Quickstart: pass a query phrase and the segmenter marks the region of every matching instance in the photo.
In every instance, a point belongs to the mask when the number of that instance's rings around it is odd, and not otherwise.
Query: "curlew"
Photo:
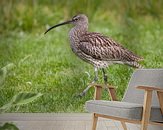
[[[45,34],[52,29],[62,25],[69,24],[73,24],[74,26],[69,32],[70,45],[73,52],[80,58],[86,62],[93,65],[94,67],[95,72],[95,76],[93,82],[97,82],[98,78],[98,70],[101,69],[103,73],[103,76],[105,84],[107,84],[108,80],[105,70],[109,65],[114,64],[124,64],[132,67],[139,68],[141,67],[139,63],[137,63],[143,59],[132,52],[122,46],[122,45],[108,37],[96,32],[88,32],[88,19],[86,15],[82,14],[77,14],[79,15],[74,16],[71,20],[58,24],[49,28],[44,34]],[[88,90],[91,87],[89,86],[79,95],[81,96],[85,95],[85,94]]]

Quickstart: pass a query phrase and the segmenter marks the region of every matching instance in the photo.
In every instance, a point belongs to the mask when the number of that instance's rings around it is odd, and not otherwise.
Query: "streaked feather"
[[[136,55],[127,49],[125,48],[121,45],[110,38],[106,37],[99,33],[88,33],[88,32],[84,34],[80,37],[79,47],[81,51],[87,55],[88,55],[95,59],[103,61],[122,61],[126,62],[129,61],[131,62],[136,61],[134,62],[142,60],[142,58]]]

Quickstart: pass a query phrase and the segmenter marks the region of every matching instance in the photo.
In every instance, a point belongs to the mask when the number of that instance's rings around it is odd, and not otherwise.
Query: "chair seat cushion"
[[[142,104],[131,103],[125,102],[113,101],[97,100],[91,100],[86,102],[86,108],[88,111],[88,112],[100,114],[105,115],[116,117],[118,117],[133,120],[141,120],[142,116],[143,106]],[[163,115],[161,113],[160,108],[156,107],[152,107],[151,114],[151,119],[149,120],[159,122],[163,122]]]

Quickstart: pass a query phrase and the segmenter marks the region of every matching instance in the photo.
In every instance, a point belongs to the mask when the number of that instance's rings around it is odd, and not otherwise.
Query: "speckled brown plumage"
[[[100,68],[104,68],[111,64],[117,63],[120,64],[124,64],[138,68],[141,66],[137,62],[143,59],[141,58],[125,48],[121,45],[109,38],[99,33],[93,33],[85,32],[85,33],[81,35],[80,40],[78,43],[78,49],[81,50],[77,53],[81,53],[80,55],[79,57],[89,62],[95,66],[96,67]],[[83,56],[84,57],[80,57],[80,56]]]
[[[54,28],[65,24],[69,24],[70,23],[74,25],[74,27],[70,30],[69,34],[70,44],[72,50],[78,57],[87,62],[91,64],[95,67],[95,77],[94,82],[98,80],[97,72],[99,68],[103,68],[102,69],[104,76],[104,80],[106,84],[107,80],[107,77],[105,72],[104,69],[105,68],[112,64],[123,64],[134,67],[139,68],[142,66],[138,63],[142,58],[125,48],[120,44],[116,42],[110,38],[103,35],[99,33],[93,32],[88,32],[88,20],[87,16],[83,14],[80,14],[75,16],[70,20],[54,26],[48,29],[45,33]],[[87,87],[85,91],[88,89]]]

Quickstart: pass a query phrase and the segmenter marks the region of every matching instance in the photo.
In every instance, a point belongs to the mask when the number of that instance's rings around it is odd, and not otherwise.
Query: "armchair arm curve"
[[[148,91],[156,91],[163,92],[163,89],[158,87],[150,86],[138,86],[135,88],[140,89],[142,89]]]

